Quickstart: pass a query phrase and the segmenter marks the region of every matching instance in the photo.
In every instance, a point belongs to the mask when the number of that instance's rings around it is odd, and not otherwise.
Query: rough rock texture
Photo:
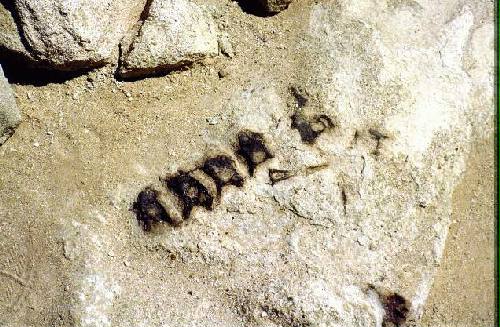
[[[219,56],[208,65],[200,65],[159,78],[121,83],[95,73],[64,83],[40,87],[16,86],[21,108],[29,119],[0,150],[0,234],[0,310],[0,326],[204,326],[253,327],[302,326],[349,327],[417,325],[442,256],[450,220],[452,192],[461,177],[472,139],[493,132],[493,26],[491,1],[403,1],[385,0],[297,1],[285,14],[266,18],[250,15],[233,1],[209,0],[219,27],[234,47],[234,57]],[[214,164],[209,159],[223,156],[228,159]],[[158,191],[138,197],[148,187]]]
[[[258,0],[267,12],[272,13],[277,13],[281,11],[286,9],[293,0]]]
[[[14,53],[25,57],[29,57],[29,54],[26,49],[22,42],[20,34],[17,26],[13,16],[13,12],[14,8],[13,1],[7,1],[3,2],[0,2],[0,51],[9,51]]]
[[[2,67],[0,65],[0,146],[14,133],[15,128],[19,125],[21,117],[11,88],[3,73]]]
[[[111,61],[113,54],[118,50],[118,44],[126,31],[134,24],[137,18],[137,12],[144,3],[144,0],[106,0],[102,1],[90,0],[73,1],[69,0],[15,0],[23,36],[29,51],[36,61],[42,62],[44,66],[62,70],[73,70],[98,66]]]
[[[187,0],[152,0],[147,14],[147,18],[141,27],[138,35],[133,41],[129,49],[125,51],[121,60],[120,75],[124,77],[134,77],[168,71],[174,68],[190,64],[211,55],[217,55],[218,47],[215,25],[211,17],[204,12],[199,6]]]

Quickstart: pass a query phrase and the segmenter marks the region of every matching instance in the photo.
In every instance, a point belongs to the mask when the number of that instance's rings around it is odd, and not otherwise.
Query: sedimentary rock
[[[8,82],[4,76],[2,68],[0,65],[0,146],[13,134],[15,129],[20,122],[21,117],[15,100],[13,92]]]
[[[129,49],[124,49],[124,53],[121,59],[120,75],[124,77],[135,77],[164,72],[192,63],[204,58],[218,53],[218,46],[215,26],[211,18],[198,6],[188,0],[153,0],[149,8],[146,19],[143,24],[138,35],[133,41]]]
[[[143,4],[144,0],[106,0],[102,1],[92,0],[71,1],[67,0],[15,0],[19,21],[28,50],[36,61],[42,63],[47,68],[53,68],[63,70],[74,70],[94,67],[110,62],[120,40],[124,34],[135,22],[134,16]]]

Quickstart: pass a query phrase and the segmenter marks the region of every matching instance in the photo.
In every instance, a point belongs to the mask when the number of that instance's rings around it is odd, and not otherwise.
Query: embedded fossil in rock
[[[216,184],[217,188],[217,195],[220,196],[222,188],[227,185],[233,185],[239,187],[243,186],[244,180],[237,170],[235,163],[229,156],[225,155],[220,155],[207,159],[204,163],[202,169],[207,175],[213,178]]]
[[[202,163],[191,170],[179,170],[176,174],[160,179],[162,191],[151,185],[140,192],[133,208],[139,222],[145,231],[149,231],[156,222],[166,222],[171,225],[176,226],[189,219],[195,206],[211,211],[219,201],[224,187],[231,186],[242,187],[245,181],[244,176],[239,170],[235,159],[230,154],[218,154],[207,158]],[[254,176],[257,166],[274,157],[267,145],[263,134],[245,129],[237,133],[237,141],[234,149],[236,158],[247,166],[248,176]],[[296,112],[291,118],[292,122],[291,127],[298,130],[303,142],[312,145],[325,130],[335,127],[332,121],[327,115],[306,115],[301,112]],[[312,172],[328,167],[328,163],[322,165],[306,167],[300,170],[290,170],[271,168],[267,171],[271,186],[303,173],[307,175]],[[380,145],[380,141],[389,137],[375,129],[368,129],[368,135],[377,141],[377,152]],[[340,186],[340,196],[344,214],[346,214],[348,198],[345,188]],[[354,137],[359,137],[357,130]]]
[[[189,171],[180,170],[175,174],[162,179],[162,186],[165,190],[159,190],[150,185],[140,192],[133,206],[133,210],[136,214],[137,219],[145,231],[151,230],[152,225],[158,222],[166,222],[172,225],[178,225],[189,218],[194,207],[202,207],[208,210],[212,210],[216,199],[220,198],[223,188],[230,185],[242,187],[244,183],[244,177],[238,170],[236,162],[231,156],[223,154],[207,158],[201,166]],[[238,143],[235,150],[246,166],[251,177],[258,165],[273,157],[265,142],[263,134],[245,130],[237,134]]]
[[[410,303],[401,295],[395,292],[392,292],[385,289],[381,290],[373,285],[369,285],[369,289],[373,291],[377,296],[384,311],[383,316],[382,327],[396,327],[403,326],[407,322],[410,311]]]
[[[299,108],[305,107],[309,100],[306,92],[304,91],[299,87],[295,86],[291,86],[290,88],[290,92],[294,98],[297,106]]]
[[[316,140],[320,134],[322,134],[325,130],[330,129],[334,127],[332,120],[326,115],[315,115],[310,117],[298,112],[293,114],[291,118],[292,122],[291,127],[294,129],[298,130],[299,133],[303,142],[309,144],[313,144]]]
[[[133,205],[133,210],[135,211],[138,220],[142,226],[145,231],[149,231],[153,223],[160,222],[160,221],[167,222],[172,221],[167,213],[165,208],[158,199],[159,195],[158,191],[151,188],[152,187],[147,187],[139,193],[137,200]]]
[[[385,311],[383,325],[384,327],[399,326],[406,321],[407,315],[409,311],[407,302],[404,297],[396,293],[384,296],[382,299],[384,310]]]
[[[169,189],[177,195],[181,201],[183,206],[182,213],[184,219],[188,219],[194,206],[202,206],[208,210],[212,210],[213,201],[213,197],[210,193],[207,187],[198,180],[186,172],[181,172],[177,175],[166,179],[165,183],[168,189]]]
[[[294,174],[292,171],[279,169],[269,169],[269,177],[272,185],[273,185],[279,182],[290,178],[294,176]]]
[[[237,135],[238,139],[237,154],[244,158],[248,167],[249,174],[253,177],[256,166],[264,162],[269,159],[273,158],[273,156],[265,144],[265,142],[262,134],[246,130],[241,132]]]

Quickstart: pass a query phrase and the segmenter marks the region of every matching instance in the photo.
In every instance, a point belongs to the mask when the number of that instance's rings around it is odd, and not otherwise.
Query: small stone
[[[15,0],[15,7],[19,25],[26,45],[33,60],[39,63],[43,63],[44,68],[50,68],[59,70],[68,71],[101,66],[111,61],[114,52],[123,36],[135,22],[134,16],[141,2],[114,0],[101,1],[87,0],[72,1],[62,0]],[[20,44],[16,41],[18,49]]]
[[[221,53],[231,58],[234,57],[234,52],[233,47],[227,36],[222,36],[218,41],[218,45]]]
[[[219,78],[224,78],[228,76],[229,75],[229,71],[226,69],[222,69],[220,70],[219,70],[218,74]]]
[[[210,125],[215,125],[219,122],[219,118],[217,117],[210,117],[206,119],[207,123]]]

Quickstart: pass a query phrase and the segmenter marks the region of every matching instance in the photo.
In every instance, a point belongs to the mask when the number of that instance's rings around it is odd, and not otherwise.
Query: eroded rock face
[[[19,17],[23,35],[28,49],[35,61],[41,62],[47,68],[53,68],[61,70],[74,70],[99,66],[112,61],[112,55],[118,51],[118,44],[123,35],[135,22],[134,16],[143,4],[143,0],[106,0],[102,1],[90,0],[73,1],[69,0],[16,0],[15,3]]]
[[[147,17],[142,26],[138,35],[133,41],[129,49],[124,49],[124,53],[121,59],[121,66],[119,72],[122,77],[134,77],[164,72],[189,64],[218,53],[218,46],[215,26],[211,18],[198,6],[188,0],[153,0],[149,8]]]
[[[13,134],[15,129],[18,125],[21,119],[19,110],[16,103],[13,92],[8,82],[4,76],[3,71],[0,65],[0,146]]]

